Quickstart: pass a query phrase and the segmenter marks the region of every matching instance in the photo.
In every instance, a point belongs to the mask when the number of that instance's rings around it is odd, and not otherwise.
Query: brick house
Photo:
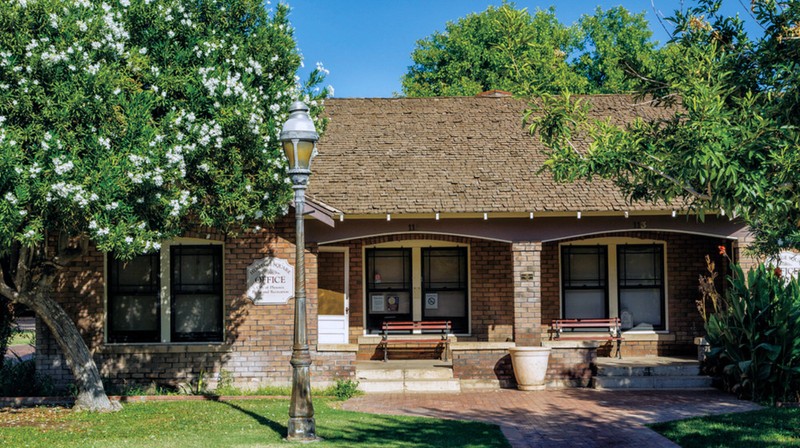
[[[695,350],[693,339],[703,333],[696,307],[698,276],[705,272],[704,255],[711,255],[722,266],[718,245],[737,255],[749,235],[741,222],[722,215],[707,215],[704,223],[677,207],[628,202],[609,182],[600,180],[561,185],[539,171],[544,161],[543,146],[520,125],[525,102],[498,96],[410,99],[333,99],[325,107],[331,120],[314,163],[309,192],[313,212],[307,222],[307,287],[314,386],[354,374],[356,360],[381,359],[378,331],[383,320],[452,320],[456,342],[451,345],[454,374],[465,384],[495,387],[513,382],[506,353],[514,345],[552,345],[550,384],[584,385],[596,348],[582,343],[554,343],[547,332],[552,318],[621,316],[625,333],[622,356],[692,354]],[[293,303],[255,304],[246,294],[248,266],[265,257],[294,261],[292,216],[268,229],[231,239],[211,229],[198,229],[182,239],[164,244],[160,253],[137,258],[135,271],[95,251],[62,278],[56,296],[77,321],[104,376],[114,383],[180,382],[204,372],[210,377],[229,376],[240,386],[289,383]],[[626,95],[592,95],[592,115],[623,122],[660,113],[658,109],[636,104]],[[37,368],[64,384],[70,380],[56,346],[40,324],[37,342]],[[411,343],[400,355],[414,357],[431,356]],[[611,348],[606,345],[596,349],[603,357]],[[197,266],[210,267],[199,276]]]

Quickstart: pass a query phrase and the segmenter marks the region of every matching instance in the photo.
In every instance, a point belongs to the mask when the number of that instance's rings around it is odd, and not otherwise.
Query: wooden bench
[[[554,340],[603,340],[616,341],[617,357],[621,359],[621,343],[624,340],[621,333],[621,320],[617,317],[611,318],[599,319],[556,319],[552,321],[552,334]],[[608,331],[608,335],[595,335],[574,331],[584,329],[604,329]],[[565,330],[569,330],[570,336],[564,336]]]
[[[384,361],[388,361],[388,348],[390,342],[397,343],[429,343],[444,344],[444,361],[447,361],[447,353],[449,346],[449,336],[452,326],[451,321],[384,321],[382,325],[381,342],[384,352]],[[432,336],[431,332],[439,333],[439,337],[419,338],[414,338],[410,337],[416,331],[423,333],[427,333]],[[412,334],[404,333],[396,333],[410,331]]]

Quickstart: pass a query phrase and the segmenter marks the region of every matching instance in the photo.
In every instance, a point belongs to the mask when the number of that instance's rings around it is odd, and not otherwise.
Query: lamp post
[[[306,305],[304,259],[304,214],[305,192],[311,172],[310,167],[312,159],[317,154],[316,145],[319,136],[308,113],[309,109],[303,102],[297,101],[291,104],[289,119],[284,123],[280,136],[284,152],[289,163],[289,173],[295,194],[296,245],[294,334],[291,361],[293,370],[292,383],[292,392],[289,415],[287,440],[296,441],[312,441],[316,439],[314,413],[310,388],[310,370],[311,360],[307,338]]]

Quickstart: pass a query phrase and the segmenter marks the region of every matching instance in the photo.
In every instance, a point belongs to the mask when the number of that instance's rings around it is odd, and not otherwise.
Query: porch
[[[356,377],[360,389],[367,393],[428,393],[459,392],[483,390],[512,389],[516,387],[509,357],[504,349],[478,350],[474,348],[467,350],[457,346],[453,353],[453,361],[430,359],[375,361],[360,360],[355,363]],[[711,378],[700,374],[699,361],[686,357],[634,357],[621,359],[613,358],[595,358],[593,349],[588,349],[591,361],[587,363],[585,358],[558,348],[552,351],[546,380],[548,389],[579,388],[645,390],[683,390],[711,388]]]

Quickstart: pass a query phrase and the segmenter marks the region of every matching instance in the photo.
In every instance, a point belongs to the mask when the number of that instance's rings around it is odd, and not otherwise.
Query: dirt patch
[[[9,427],[30,427],[39,428],[43,430],[58,430],[65,429],[72,426],[74,422],[66,421],[67,416],[72,412],[70,409],[62,407],[38,407],[34,408],[0,408],[0,428]]]

